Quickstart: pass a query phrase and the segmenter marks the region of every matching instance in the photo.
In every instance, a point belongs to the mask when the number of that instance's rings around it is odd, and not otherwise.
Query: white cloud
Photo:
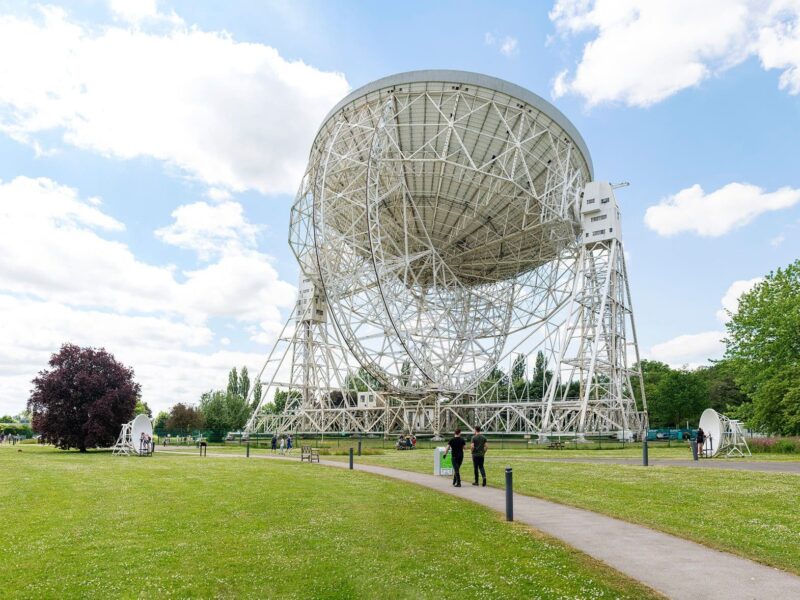
[[[0,413],[21,411],[29,394],[30,382],[39,370],[45,367],[50,355],[67,341],[86,346],[103,346],[123,363],[134,368],[136,379],[143,387],[143,397],[153,410],[166,409],[177,401],[196,402],[201,393],[212,387],[224,387],[227,371],[233,366],[247,365],[250,371],[260,369],[264,359],[263,354],[226,351],[208,353],[208,347],[214,335],[205,325],[193,325],[164,317],[135,316],[72,308],[59,303],[31,301],[0,293]]]
[[[724,331],[713,330],[700,333],[681,335],[667,341],[654,345],[647,354],[648,358],[664,362],[673,367],[687,366],[691,368],[708,365],[708,360],[721,358],[725,349],[723,339],[727,336]],[[760,277],[747,280],[737,280],[730,285],[721,299],[722,308],[715,313],[717,318],[722,324],[727,323],[730,317],[738,311],[738,306],[741,295],[749,291],[757,284],[764,279]]]
[[[694,185],[662,200],[656,205],[648,208],[645,215],[645,224],[661,235],[668,236],[683,232],[691,232],[708,237],[718,237],[736,228],[744,226],[762,213],[789,208],[800,202],[800,190],[786,187],[769,193],[754,185],[739,183],[730,183],[709,194],[705,193],[699,184]]]
[[[223,253],[255,247],[258,227],[245,221],[242,204],[229,201],[214,205],[201,202],[181,206],[172,212],[174,222],[169,226],[156,230],[156,236],[168,244],[197,251],[201,258],[205,260]]]
[[[201,218],[193,219],[193,205],[186,211],[177,210],[174,224],[164,229],[171,242],[216,256],[218,260],[199,269],[177,274],[173,266],[148,264],[137,259],[127,245],[101,236],[97,230],[122,231],[123,224],[78,198],[77,191],[44,178],[36,179],[19,177],[0,186],[0,290],[76,306],[100,308],[123,312],[180,314],[197,322],[212,317],[229,317],[244,321],[281,320],[279,309],[293,306],[295,287],[280,279],[268,256],[253,250],[255,230],[240,213],[241,206],[207,206],[216,217],[215,209],[220,208],[228,220],[220,222],[217,229]],[[206,244],[201,239],[203,232],[210,237]]]
[[[507,57],[511,57],[516,56],[519,52],[518,41],[515,37],[507,36],[501,41],[499,50],[502,54]]]
[[[681,335],[662,343],[654,345],[648,354],[649,358],[666,363],[673,367],[687,366],[693,368],[709,364],[707,359],[720,357],[724,351],[724,344],[722,340],[726,334],[721,331],[708,331],[703,333]]]
[[[773,247],[777,247],[781,245],[785,240],[785,235],[781,233],[770,240],[770,245]]]
[[[507,58],[511,58],[517,56],[519,53],[519,44],[518,39],[512,36],[508,35],[500,37],[490,32],[486,32],[484,35],[484,44],[488,46],[495,47],[501,54]]]
[[[0,130],[20,141],[39,147],[56,132],[61,134],[65,143],[118,158],[153,157],[213,187],[236,191],[256,189],[266,193],[292,193],[298,187],[313,136],[326,112],[349,90],[342,74],[321,71],[300,61],[287,61],[273,48],[261,44],[237,42],[226,32],[209,32],[171,21],[156,34],[144,28],[153,11],[152,3],[142,8],[136,1],[119,5],[119,15],[129,8],[127,20],[138,20],[136,24],[93,29],[71,20],[61,8],[40,8],[38,18],[0,17]]]
[[[739,300],[741,295],[751,290],[757,284],[764,280],[761,276],[747,280],[738,280],[732,283],[729,287],[721,300],[722,308],[716,312],[717,319],[724,324],[730,319],[730,315],[735,315],[738,310]]]
[[[780,87],[792,93],[800,93],[800,28],[798,22],[800,7],[798,0],[649,0],[558,0],[550,13],[550,18],[564,37],[586,34],[594,36],[585,46],[573,76],[565,72],[556,77],[552,93],[557,97],[569,92],[581,95],[592,105],[608,102],[622,102],[629,105],[646,106],[656,103],[684,89],[698,85],[706,79],[740,63],[750,56],[758,56],[764,69],[781,69]]]
[[[232,366],[246,364],[250,370],[259,369],[265,357],[260,353],[212,352],[216,337],[208,322],[217,317],[242,323],[234,332],[263,344],[272,344],[285,319],[280,310],[293,307],[296,291],[293,285],[281,280],[269,257],[249,247],[254,231],[241,213],[241,206],[212,205],[230,219],[213,231],[203,219],[194,220],[177,210],[174,224],[169,228],[183,245],[201,251],[205,246],[192,247],[201,230],[218,241],[214,262],[183,273],[168,265],[152,265],[138,259],[126,244],[106,237],[125,233],[125,225],[101,210],[98,203],[81,199],[77,191],[44,178],[19,177],[9,182],[0,182],[0,412],[19,412],[27,398],[30,380],[62,343],[69,341],[83,345],[103,346],[135,369],[151,408],[164,408],[178,401],[195,401],[202,390],[224,384],[226,371]],[[227,333],[219,342],[223,347],[231,343]]]

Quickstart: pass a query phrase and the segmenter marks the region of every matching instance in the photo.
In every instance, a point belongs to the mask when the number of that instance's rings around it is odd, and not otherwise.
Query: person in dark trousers
[[[479,485],[479,471],[482,478],[482,486],[486,486],[487,483],[484,465],[485,454],[488,449],[488,440],[482,435],[480,426],[475,426],[474,433],[471,442],[472,457],[474,472],[474,480],[473,485]]]
[[[461,487],[460,468],[463,462],[464,456],[464,448],[466,444],[465,440],[461,436],[461,429],[456,429],[454,433],[454,437],[448,442],[448,446],[444,454],[445,458],[450,451],[452,453],[453,479],[453,486],[457,487]]]
[[[706,437],[704,432],[702,428],[698,428],[696,436],[697,452],[698,457],[703,457],[703,449]]]
[[[275,434],[274,433],[271,439],[271,447],[272,453],[275,453],[277,449],[277,435]]]

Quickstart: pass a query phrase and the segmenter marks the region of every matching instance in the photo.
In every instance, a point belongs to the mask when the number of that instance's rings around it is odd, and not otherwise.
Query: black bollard
[[[360,439],[358,442],[358,456],[361,456],[362,452],[362,442]]]
[[[513,475],[511,467],[506,467],[505,470],[506,503],[506,521],[513,521]]]
[[[646,438],[643,440],[642,453],[642,461],[643,466],[648,466],[649,464],[648,449],[648,442]]]
[[[246,446],[246,457],[249,458],[250,456],[250,446],[249,441],[248,439]]]
[[[692,448],[693,461],[698,461],[699,458],[698,453],[698,445],[695,439],[693,442],[691,439],[690,441]]]
[[[353,470],[353,449],[351,446],[349,449],[349,469],[352,470]]]

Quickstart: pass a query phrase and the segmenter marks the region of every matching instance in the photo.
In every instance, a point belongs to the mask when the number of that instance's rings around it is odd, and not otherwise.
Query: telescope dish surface
[[[460,391],[482,377],[499,359],[509,334],[548,320],[568,299],[578,252],[579,221],[576,208],[579,192],[592,176],[591,157],[579,133],[560,111],[532,92],[493,77],[457,71],[417,71],[384,78],[351,92],[326,117],[314,141],[306,174],[293,209],[290,242],[305,274],[323,289],[334,323],[359,363],[390,390]]]
[[[138,449],[140,442],[142,433],[152,437],[153,431],[152,424],[149,418],[145,414],[140,414],[135,417],[131,424],[131,441],[134,447]]]
[[[711,456],[715,456],[720,449],[724,431],[724,426],[720,415],[714,409],[708,408],[703,411],[700,418],[699,427],[703,429],[706,436],[706,441],[704,444],[704,450],[710,451]],[[709,435],[711,438],[710,442],[708,439]]]

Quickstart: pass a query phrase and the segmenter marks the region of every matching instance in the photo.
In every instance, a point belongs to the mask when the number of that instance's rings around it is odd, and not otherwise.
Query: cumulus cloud
[[[789,208],[800,202],[800,190],[787,187],[781,188],[773,192],[767,192],[754,185],[739,183],[730,183],[709,194],[705,193],[701,186],[696,184],[662,200],[656,205],[648,208],[645,215],[645,222],[649,228],[664,236],[668,236],[684,232],[690,232],[707,237],[718,237],[747,224],[763,213]]]
[[[665,342],[654,345],[648,354],[651,359],[664,362],[674,367],[687,366],[693,368],[709,364],[707,359],[721,357],[725,347],[722,341],[725,336],[724,331],[708,331],[700,333],[681,335]]]
[[[642,0],[558,0],[549,15],[562,37],[585,35],[593,36],[585,45],[574,73],[565,70],[554,79],[553,94],[557,97],[570,92],[583,96],[590,106],[607,102],[620,102],[635,106],[647,106],[658,102],[684,89],[698,85],[708,78],[740,63],[750,56],[758,57],[764,69],[780,69],[780,87],[793,94],[800,92],[800,1],[792,0]]]
[[[32,17],[0,16],[0,130],[17,140],[41,149],[56,132],[68,144],[118,158],[153,157],[196,179],[223,190],[255,189],[265,193],[292,193],[299,183],[313,136],[324,115],[349,89],[342,74],[322,71],[300,61],[287,61],[273,48],[262,44],[237,42],[228,33],[204,31],[173,19],[163,20],[151,31],[147,24],[160,14],[153,2],[116,2],[111,6],[124,24],[95,29],[70,19],[66,12],[54,7],[39,8],[39,14]]]
[[[719,330],[713,330],[699,333],[680,335],[667,341],[654,345],[647,354],[649,358],[664,362],[674,367],[687,366],[691,368],[707,365],[709,359],[718,359],[723,355],[725,348],[723,340],[726,336],[726,332]],[[727,289],[720,301],[721,307],[716,313],[717,319],[724,324],[737,312],[740,297],[762,281],[762,276],[751,279],[734,281]]]
[[[216,228],[194,213],[195,204],[179,208],[173,214],[176,222],[160,231],[166,241],[218,258],[202,268],[178,273],[173,266],[149,264],[138,259],[125,243],[104,237],[104,231],[121,231],[125,226],[89,203],[81,200],[76,190],[44,178],[19,177],[0,186],[0,290],[78,306],[107,309],[119,312],[169,313],[200,321],[213,317],[229,317],[244,321],[280,319],[279,309],[293,306],[295,286],[281,280],[269,257],[253,249],[256,227],[243,218],[240,205],[210,207],[212,215],[221,219]]]
[[[172,266],[151,264],[139,259],[124,242],[112,237],[125,234],[125,225],[101,209],[100,198],[83,199],[77,190],[45,178],[18,177],[10,182],[0,182],[0,412],[19,411],[27,397],[30,380],[63,341],[106,347],[120,359],[135,368],[151,407],[163,408],[178,401],[194,401],[207,387],[224,384],[225,371],[232,366],[245,364],[252,370],[259,369],[264,357],[259,353],[239,353],[222,349],[231,343],[227,336],[218,340],[209,323],[218,318],[241,323],[240,332],[258,344],[272,344],[284,321],[282,310],[293,308],[296,287],[280,279],[270,257],[254,249],[255,226],[247,222],[238,203],[204,205],[198,217],[194,203],[173,212],[174,223],[165,229],[164,240],[203,253],[214,260],[195,270],[179,271]],[[204,216],[217,218],[216,229]],[[205,233],[210,245],[200,241]]]
[[[50,355],[66,341],[88,346],[102,346],[114,354],[117,359],[134,368],[137,380],[143,385],[143,397],[154,410],[166,409],[177,401],[196,401],[201,393],[214,386],[224,387],[228,370],[234,365],[247,365],[249,370],[257,372],[265,358],[259,353],[235,352],[214,348],[212,331],[205,325],[191,324],[163,316],[139,316],[73,308],[60,303],[22,299],[0,293],[0,413],[17,412],[22,409],[29,394],[31,380],[39,370],[45,367]]]
[[[168,244],[197,251],[201,258],[205,260],[213,256],[255,247],[258,227],[246,221],[241,204],[229,201],[214,205],[199,202],[178,207],[172,214],[174,221],[171,225],[156,230],[156,236]]]
[[[510,35],[502,36],[498,36],[490,32],[486,32],[484,35],[484,44],[488,46],[495,47],[501,54],[507,58],[511,58],[519,54],[519,43],[518,39]]]

